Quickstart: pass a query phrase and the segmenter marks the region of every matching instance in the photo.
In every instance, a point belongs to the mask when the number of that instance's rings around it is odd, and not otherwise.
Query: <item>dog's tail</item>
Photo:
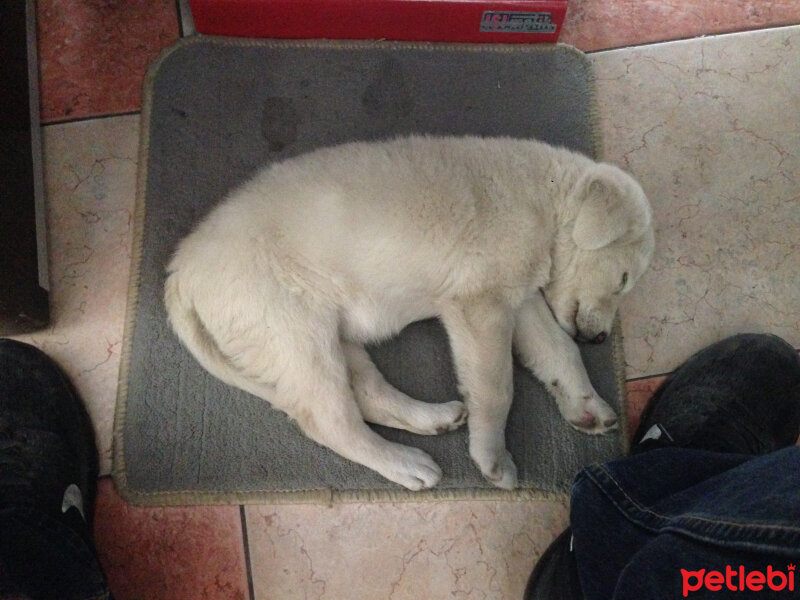
[[[164,300],[169,322],[177,336],[202,367],[222,381],[266,399],[264,386],[247,377],[222,350],[212,334],[207,328],[195,308],[193,303],[181,286],[179,270],[169,274],[165,283]]]
[[[164,290],[164,301],[170,323],[175,333],[181,341],[202,366],[216,376],[221,378],[219,371],[226,370],[228,361],[211,334],[207,329],[197,313],[191,300],[181,293],[180,277],[178,272],[172,272],[167,278]]]

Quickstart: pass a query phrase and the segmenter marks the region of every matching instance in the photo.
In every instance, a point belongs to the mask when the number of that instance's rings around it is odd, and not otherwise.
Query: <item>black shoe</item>
[[[794,348],[780,338],[770,335],[740,334],[712,345],[693,356],[667,378],[654,394],[644,412],[631,449],[633,454],[661,447],[682,447],[757,455],[795,444],[800,434],[800,358]],[[583,597],[574,555],[570,548],[572,536],[569,528],[551,544],[539,560],[528,581],[524,599],[579,599]]]
[[[524,595],[524,600],[578,600],[583,598],[582,590],[580,585],[575,557],[571,549],[572,537],[571,528],[568,528],[554,540],[537,562],[528,580]]]
[[[11,508],[32,508],[78,529],[83,537],[90,531],[98,471],[98,458],[92,426],[84,406],[71,384],[55,362],[35,347],[9,339],[0,339],[0,510]]]
[[[800,434],[800,358],[794,348],[779,337],[759,334],[740,334],[715,343],[691,357],[662,383],[646,407],[632,442],[631,453],[635,454],[658,447],[681,447],[755,455],[763,454],[795,444]]]

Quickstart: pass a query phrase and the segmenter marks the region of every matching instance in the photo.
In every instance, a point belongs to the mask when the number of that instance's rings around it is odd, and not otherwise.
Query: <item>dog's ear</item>
[[[615,167],[608,165],[597,165],[580,179],[575,187],[576,199],[580,206],[572,233],[573,240],[579,248],[587,250],[597,250],[623,238],[633,239],[641,235],[651,223],[651,214],[649,204],[640,186],[629,176]]]

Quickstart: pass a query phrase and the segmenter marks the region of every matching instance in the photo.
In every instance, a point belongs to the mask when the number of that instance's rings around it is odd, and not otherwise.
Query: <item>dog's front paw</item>
[[[442,476],[441,469],[426,452],[413,447],[399,445],[395,447],[390,465],[378,471],[387,478],[413,491],[417,491],[434,487],[440,480]]]
[[[578,399],[559,403],[562,414],[569,424],[577,430],[590,434],[601,434],[618,428],[618,417],[613,409],[595,393],[588,393]]]
[[[473,453],[473,459],[486,479],[499,488],[511,490],[517,487],[517,468],[510,454],[507,450],[503,449],[500,453],[482,456],[477,453]]]

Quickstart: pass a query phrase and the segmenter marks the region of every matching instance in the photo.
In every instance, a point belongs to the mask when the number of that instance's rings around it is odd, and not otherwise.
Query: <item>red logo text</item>
[[[690,593],[704,589],[710,591],[718,591],[725,589],[732,591],[760,591],[764,590],[781,591],[795,591],[795,564],[788,564],[786,571],[777,570],[768,565],[765,572],[759,571],[746,571],[744,567],[740,565],[737,570],[728,565],[724,573],[720,571],[703,569],[695,571],[681,570],[683,585],[683,597],[687,597]]]

